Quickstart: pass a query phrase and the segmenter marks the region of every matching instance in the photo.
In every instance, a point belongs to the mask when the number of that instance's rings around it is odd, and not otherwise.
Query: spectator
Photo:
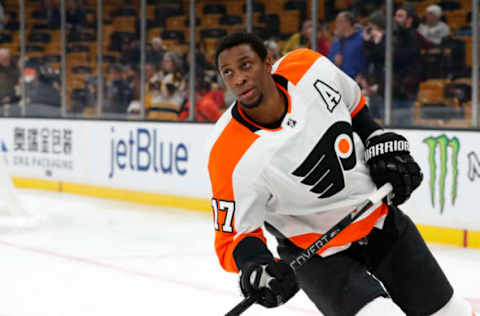
[[[127,108],[133,97],[133,92],[128,81],[124,79],[124,70],[122,64],[114,64],[109,67],[108,72],[108,77],[106,91],[106,99],[104,103],[105,112],[114,113],[126,114]]]
[[[25,89],[28,102],[26,109],[26,115],[36,117],[59,117],[61,114],[60,87],[60,80],[59,73],[46,63],[40,63],[28,61],[27,60],[25,72]]]
[[[293,34],[289,39],[285,45],[282,54],[284,55],[290,51],[295,49],[304,47],[311,48],[312,24],[312,20],[306,20],[302,25],[301,32]],[[328,55],[330,48],[330,44],[327,39],[322,28],[323,24],[319,23],[317,35],[317,51],[324,55]]]
[[[280,53],[278,44],[274,41],[272,40],[268,40],[264,42],[265,46],[267,49],[267,53],[269,57],[271,57],[274,62],[280,58]]]
[[[197,45],[197,49],[195,52],[195,62],[196,60],[195,70],[196,76],[204,76],[206,71],[211,70],[215,71],[215,69],[214,65],[207,61],[204,48],[200,49],[201,45]],[[190,72],[188,58],[189,60],[189,55],[188,53],[183,56],[182,63],[185,65],[186,69],[185,68],[186,73]]]
[[[284,49],[282,53],[284,55],[289,52],[295,49],[303,47],[309,47],[309,38],[311,34],[312,25],[311,21],[307,20],[302,25],[301,32],[296,33],[291,36],[288,40],[284,47]]]
[[[169,77],[172,83],[175,87],[175,90],[179,93],[184,93],[186,86],[185,81],[183,77],[183,73],[182,69],[183,65],[181,57],[177,54],[173,52],[166,52],[162,59],[160,70],[157,75],[162,82],[164,78]]]
[[[147,61],[155,64],[156,65],[160,65],[161,62],[166,51],[163,45],[163,43],[162,39],[158,37],[154,37],[151,42],[151,49],[148,51],[147,56]]]
[[[140,98],[140,66],[138,65],[133,65],[129,64],[125,66],[124,67],[124,77],[127,81],[128,82],[133,94],[132,96],[133,100],[139,100]]]
[[[0,1],[0,31],[4,29],[4,28],[7,23],[7,19],[3,5],[2,1]]]
[[[8,49],[0,49],[0,105],[3,111],[4,105],[17,103],[20,99],[17,92],[18,88],[20,75],[20,71],[11,57]],[[1,110],[0,113],[4,113]]]
[[[176,119],[179,112],[185,100],[185,94],[186,84],[181,71],[181,58],[176,53],[166,52],[163,57],[161,65],[161,70],[150,79],[149,86],[149,92],[146,97],[146,110],[149,118],[157,118],[162,119],[161,113],[166,112],[174,113],[175,116],[171,115],[170,117]]]
[[[80,31],[88,26],[87,23],[87,14],[84,9],[77,7],[80,1],[76,0],[68,0],[67,3],[66,14],[66,18],[67,26],[70,31],[76,32]]]
[[[425,17],[425,23],[420,24],[418,28],[418,32],[428,41],[436,45],[441,44],[442,40],[450,35],[450,29],[448,25],[441,20],[442,14],[442,8],[437,5],[433,4],[427,7]]]
[[[384,97],[385,61],[385,18],[382,12],[374,12],[369,16],[368,23],[363,33],[363,45],[366,61],[366,67],[364,73],[357,76],[357,81],[362,89],[367,99],[367,103],[373,118],[383,120],[384,118]]]
[[[331,44],[332,44],[330,40],[331,36],[329,33],[327,24],[322,22],[319,22],[317,36],[317,52],[327,57],[329,53],[331,48]]]
[[[195,111],[194,120],[200,122],[216,122],[221,115],[225,109],[225,105],[223,101],[223,91],[212,88],[211,84],[202,78],[198,78],[196,84],[195,107]],[[179,116],[179,120],[184,120],[188,119],[189,115],[190,107],[190,101],[188,101]]]
[[[127,65],[124,67],[125,71],[125,77],[128,82],[133,93],[133,99],[128,108],[132,110],[128,113],[136,112],[140,112],[140,102],[139,104],[141,87],[140,83],[141,79],[140,77],[141,73],[138,65]],[[145,82],[149,83],[151,79],[156,75],[157,69],[153,63],[147,62],[145,65]],[[149,88],[148,85],[144,89],[148,91]]]
[[[122,50],[123,51],[122,55],[120,59],[120,62],[125,65],[138,65],[140,64],[141,52],[140,43],[137,39],[132,39],[124,43]]]
[[[146,64],[145,62],[145,82],[150,82],[151,78],[156,74],[157,70],[157,68],[155,64],[151,62],[147,62]]]
[[[97,81],[97,76],[95,75],[90,75],[85,81],[85,87],[87,90],[87,95],[86,106],[89,107],[96,107],[98,103],[97,102],[97,96],[98,98],[97,89],[98,88]],[[103,88],[104,86],[103,93],[104,99],[105,101],[106,91],[106,86],[105,77],[101,77],[103,78]]]
[[[355,27],[355,23],[353,15],[347,11],[342,11],[337,15],[335,23],[335,34],[338,39],[334,41],[328,56],[331,61],[335,63],[339,68],[351,77],[355,79],[358,74],[364,71],[365,65],[365,58],[363,48],[363,43],[362,30],[357,30]]]
[[[145,106],[147,117],[151,119],[159,119],[178,120],[178,114],[184,101],[184,94],[178,90],[174,83],[175,81],[173,74],[169,74],[161,80],[158,76],[154,76],[149,83],[149,91],[146,96]],[[163,115],[167,113],[167,118]]]
[[[413,5],[406,3],[396,10],[394,21],[395,22],[393,43],[394,47],[393,69],[394,73],[392,85],[393,85],[393,118],[394,124],[401,125],[408,125],[412,123],[413,115],[413,106],[418,90],[419,83],[421,79],[422,68],[420,59],[421,35],[416,31],[415,26],[417,16],[416,9]]]
[[[161,71],[165,73],[178,73],[176,72],[182,73],[182,66],[183,66],[181,57],[176,53],[172,52],[166,52],[163,56],[161,64]]]

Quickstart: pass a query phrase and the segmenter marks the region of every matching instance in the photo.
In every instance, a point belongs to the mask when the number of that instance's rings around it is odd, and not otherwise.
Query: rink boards
[[[205,211],[210,211],[208,198],[209,184],[206,166],[207,156],[204,145],[212,128],[211,124],[69,120],[21,119],[0,119],[0,145],[9,162],[9,168],[17,186],[58,191]],[[430,130],[409,130],[398,130],[410,141],[412,153],[421,166],[424,173],[424,181],[408,202],[402,207],[417,223],[427,240],[463,246],[480,248],[480,215],[477,198],[480,193],[480,148],[478,131]]]

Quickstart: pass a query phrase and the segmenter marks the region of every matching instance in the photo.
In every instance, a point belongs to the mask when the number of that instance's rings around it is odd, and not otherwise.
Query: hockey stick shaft
[[[331,228],[329,230],[292,260],[290,264],[291,267],[295,272],[329,242],[334,238],[353,222],[361,216],[375,204],[379,202],[392,191],[392,187],[390,183],[386,183],[376,191],[365,201],[361,205],[357,207],[341,220]]]
[[[348,226],[362,215],[374,205],[379,202],[392,191],[392,186],[390,183],[386,183],[376,191],[365,201],[358,207],[356,208],[331,228],[317,240],[304,250],[290,262],[291,268],[296,271],[311,258],[330,241],[334,238]],[[250,296],[245,298],[224,316],[236,316],[240,315],[252,305],[256,302],[256,297]]]
[[[231,310],[224,316],[236,316],[240,315],[245,311],[252,305],[256,302],[256,298],[253,296],[249,296],[247,297],[246,297]]]

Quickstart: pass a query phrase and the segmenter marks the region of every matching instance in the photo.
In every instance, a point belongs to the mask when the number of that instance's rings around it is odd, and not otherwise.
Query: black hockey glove
[[[245,264],[241,271],[240,280],[240,287],[244,296],[252,296],[256,298],[256,302],[261,305],[268,308],[276,307],[286,302],[297,293],[298,287],[293,270],[283,260],[277,262],[273,261],[267,264],[262,264],[251,262]]]
[[[415,161],[410,154],[408,141],[402,136],[392,132],[388,132],[372,137],[367,140],[365,152],[365,160],[369,167],[371,176],[374,183],[379,187],[388,182],[392,183],[393,189],[393,193],[392,204],[399,205],[405,202],[410,196],[413,191],[419,186],[423,179],[423,175],[418,164]]]

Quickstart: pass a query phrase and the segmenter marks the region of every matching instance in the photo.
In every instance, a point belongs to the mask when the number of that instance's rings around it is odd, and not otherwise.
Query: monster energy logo
[[[423,140],[429,146],[429,149],[430,182],[429,182],[432,206],[435,206],[435,186],[437,175],[437,167],[440,169],[439,174],[438,187],[439,185],[439,193],[440,213],[443,213],[445,202],[445,188],[449,162],[448,159],[448,148],[451,148],[450,153],[451,153],[450,164],[452,171],[452,178],[451,201],[452,205],[454,205],[456,200],[457,194],[458,168],[458,155],[460,148],[460,143],[457,137],[450,139],[445,135],[442,135],[437,137],[429,137]],[[438,147],[440,160],[437,165],[437,158],[436,151]]]

